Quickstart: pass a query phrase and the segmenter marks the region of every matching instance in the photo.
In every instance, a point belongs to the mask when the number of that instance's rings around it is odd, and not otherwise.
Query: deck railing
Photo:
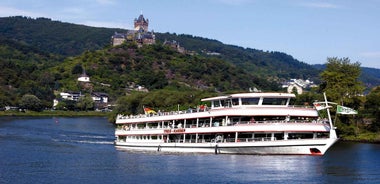
[[[210,110],[212,108],[206,107],[203,109],[194,109],[190,108],[187,110],[174,111],[164,112],[159,111],[156,113],[145,114],[131,115],[119,115],[118,114],[117,119],[129,119],[142,118],[159,116],[176,115],[193,113],[206,112]],[[285,106],[282,108],[301,108],[310,109],[314,109],[314,107],[312,106],[306,106],[294,105],[292,106]]]
[[[193,139],[186,139],[184,142],[183,139],[171,140],[153,139],[128,139],[122,138],[115,141],[120,142],[138,142],[151,143],[155,142],[162,143],[195,143],[193,144],[200,143],[233,143],[235,142],[235,138],[229,138],[219,140],[221,141],[217,141],[214,139],[208,138],[210,139],[197,139],[199,140]],[[288,141],[283,139],[277,140],[274,136],[273,140],[271,137],[259,137],[257,138],[238,138],[236,142],[236,143],[253,142],[275,141]],[[320,138],[300,138],[296,139],[297,140],[311,140],[324,139],[326,138],[322,138],[318,137]],[[287,139],[290,140],[295,140],[295,139]]]
[[[212,123],[211,125],[213,125],[211,127],[215,127],[234,126],[253,126],[263,124],[291,124],[295,123],[302,124],[329,124],[327,120],[314,120],[310,121],[302,120],[292,120],[288,121],[280,120],[271,120],[269,121],[257,121],[253,122],[247,121],[233,122],[235,123],[225,124],[226,125]],[[124,125],[117,126],[117,130],[133,131],[138,130],[149,130],[166,129],[173,130],[187,128],[185,129],[198,128],[210,128],[210,125],[208,122],[206,125],[201,125],[197,126],[193,124],[188,124],[185,126],[173,126],[149,126],[139,127]]]

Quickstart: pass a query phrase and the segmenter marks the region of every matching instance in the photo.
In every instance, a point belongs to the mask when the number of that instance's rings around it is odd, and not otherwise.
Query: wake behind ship
[[[289,105],[290,101],[296,95],[285,93],[238,93],[224,96],[220,96],[202,99],[201,101],[212,105],[208,107],[203,105],[196,109],[190,109],[185,111],[163,112],[157,113],[151,109],[145,108],[146,114],[134,115],[118,115],[116,121],[117,127],[115,131],[116,138],[115,143],[116,147],[132,150],[172,152],[210,153],[221,154],[249,154],[322,155],[338,140],[335,129],[332,125],[330,115],[328,119],[321,119],[316,108],[307,106],[295,106]]]

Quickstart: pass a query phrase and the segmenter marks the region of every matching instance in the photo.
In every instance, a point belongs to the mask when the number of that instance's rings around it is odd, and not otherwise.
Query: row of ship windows
[[[238,101],[241,101],[241,105],[259,105],[260,101],[260,98],[233,98],[229,100],[216,100],[211,103],[213,103],[213,107],[222,107],[236,106],[240,105],[240,102]],[[288,100],[287,98],[263,98],[261,105],[286,105]]]
[[[166,142],[183,142],[181,141],[190,142],[196,142],[197,139],[199,143],[200,142],[241,142],[264,141],[284,140],[297,139],[308,139],[325,138],[329,137],[329,132],[307,133],[275,133],[238,133],[236,137],[236,133],[230,132],[231,133],[215,134],[201,134],[197,135],[193,134],[180,134],[174,135],[176,134],[166,135],[145,135],[123,136],[118,136],[119,140],[163,140]]]

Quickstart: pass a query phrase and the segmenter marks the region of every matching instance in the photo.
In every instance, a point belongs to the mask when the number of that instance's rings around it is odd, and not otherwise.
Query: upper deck
[[[237,94],[233,94],[225,96],[220,96],[202,99],[201,101],[206,102],[210,102],[211,104],[211,109],[223,108],[230,107],[238,107],[247,106],[245,107],[254,106],[262,106],[281,107],[285,107],[289,105],[290,99],[295,97],[295,95],[294,94],[284,93],[239,93]]]
[[[211,107],[204,106],[196,109],[191,109],[184,111],[160,112],[156,114],[145,114],[125,116],[121,115],[117,116],[116,124],[130,123],[151,122],[185,119],[205,118],[209,117],[232,116],[280,116],[284,117],[287,116],[310,117],[317,117],[318,115],[317,111],[311,107],[301,106],[290,106],[289,103],[291,98],[295,97],[295,94],[281,93],[241,93],[225,96],[221,96],[202,99],[203,102],[210,102]]]

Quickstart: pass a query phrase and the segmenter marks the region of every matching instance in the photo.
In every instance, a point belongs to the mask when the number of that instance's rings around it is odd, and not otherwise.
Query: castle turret
[[[135,30],[140,30],[141,28],[144,32],[148,32],[148,30],[149,20],[144,18],[144,17],[141,13],[140,16],[136,19],[134,21],[134,26]]]

